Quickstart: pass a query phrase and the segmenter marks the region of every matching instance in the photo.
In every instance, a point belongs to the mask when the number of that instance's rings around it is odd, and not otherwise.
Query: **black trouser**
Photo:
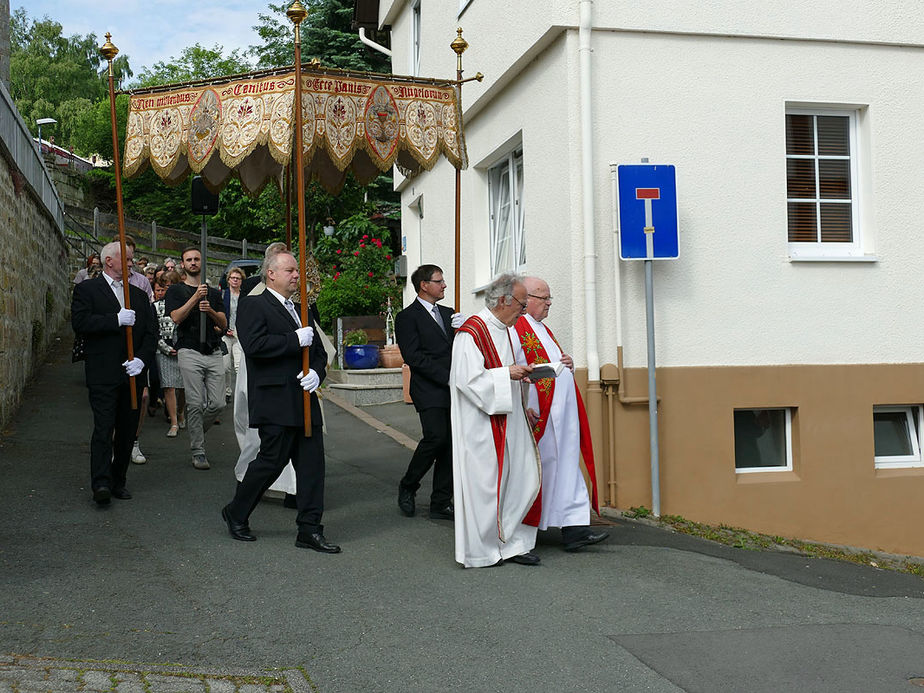
[[[260,500],[291,459],[295,470],[296,478],[296,488],[297,522],[300,532],[311,533],[324,531],[321,522],[323,507],[325,467],[322,426],[313,425],[311,438],[305,437],[303,428],[277,425],[260,425],[259,430],[261,444],[256,459],[250,463],[229,507],[230,514],[234,520],[245,523]]]
[[[140,415],[142,380],[136,378],[138,408],[132,410],[130,389],[128,381],[118,385],[88,385],[89,400],[94,417],[94,427],[90,444],[91,480],[91,489],[96,489],[104,486],[113,489],[125,488],[127,470]]]
[[[449,408],[434,407],[418,411],[422,429],[422,437],[410,461],[407,471],[401,481],[401,485],[416,493],[425,474],[433,466],[433,487],[431,497],[431,508],[442,508],[452,500],[453,494],[451,425]]]

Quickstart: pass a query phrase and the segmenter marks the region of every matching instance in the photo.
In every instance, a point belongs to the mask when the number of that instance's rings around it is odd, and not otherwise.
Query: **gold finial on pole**
[[[119,52],[119,50],[111,41],[111,33],[107,32],[105,35],[106,41],[99,49],[100,54],[108,61],[109,76],[112,76],[112,61]]]
[[[451,42],[450,46],[457,55],[457,70],[460,74],[459,79],[461,79],[462,65],[462,55],[469,46],[468,42],[461,36],[463,31],[460,26],[457,30],[457,37]]]
[[[100,54],[108,61],[113,60],[120,50],[111,42],[111,33],[107,32],[105,35],[106,41],[99,49]]]
[[[307,10],[300,0],[294,0],[287,10],[286,14],[289,19],[295,26],[295,42],[300,44],[300,23],[304,20],[307,15]]]

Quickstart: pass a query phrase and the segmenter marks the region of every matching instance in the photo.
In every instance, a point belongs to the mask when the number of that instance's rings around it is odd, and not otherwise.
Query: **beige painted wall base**
[[[921,504],[924,493],[924,468],[879,470],[874,467],[873,405],[924,404],[924,364],[901,364],[672,368],[658,369],[662,512],[709,524],[727,524],[769,534],[924,557]],[[607,505],[622,509],[640,505],[651,506],[647,407],[618,405],[606,426],[606,396],[598,390],[586,389],[586,372],[578,375],[586,396],[601,400],[598,410],[604,413],[592,421],[600,489],[609,488],[609,435],[615,435],[615,493],[602,495]],[[793,471],[740,474],[735,471],[733,410],[740,408],[769,408],[792,407]],[[645,395],[647,377],[644,369],[626,370],[627,395]]]

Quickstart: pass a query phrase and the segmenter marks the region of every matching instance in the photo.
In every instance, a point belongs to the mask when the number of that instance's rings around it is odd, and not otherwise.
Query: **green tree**
[[[10,21],[10,93],[23,119],[34,134],[39,130],[35,122],[39,118],[51,117],[59,121],[53,130],[43,130],[43,138],[54,134],[56,142],[64,146],[75,145],[84,114],[93,108],[94,103],[106,96],[108,68],[99,53],[95,34],[64,36],[62,25],[47,17],[32,21],[22,7],[12,13]],[[128,56],[119,56],[114,63],[114,71],[121,77],[132,76]]]
[[[253,68],[240,49],[235,49],[225,56],[222,46],[217,44],[210,49],[197,44],[184,48],[179,56],[175,56],[166,61],[159,61],[150,68],[143,68],[138,77],[135,87],[145,87],[207,79],[222,76],[249,72]]]
[[[357,32],[351,29],[353,6],[353,0],[305,0],[304,4],[308,13],[301,25],[301,51],[303,63],[316,57],[325,67],[384,73],[390,73],[390,61],[386,56],[365,46],[359,41]],[[260,67],[276,67],[294,64],[294,27],[285,14],[289,4],[277,4],[272,2],[268,4],[269,13],[259,13],[259,23],[253,27],[262,40],[260,45],[251,47],[249,52],[256,58]],[[388,42],[388,34],[375,34],[374,39],[381,43]]]

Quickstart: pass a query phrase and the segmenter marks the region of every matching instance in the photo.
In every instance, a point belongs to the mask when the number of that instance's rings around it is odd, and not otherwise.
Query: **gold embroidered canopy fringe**
[[[178,184],[191,173],[201,175],[208,187],[217,193],[234,174],[248,193],[256,194],[271,180],[281,181],[284,167],[291,161],[294,138],[295,66],[286,69],[126,92],[131,96],[125,141],[123,175],[130,178],[138,175],[150,165],[167,184]],[[349,170],[360,184],[366,184],[395,164],[408,176],[433,167],[441,152],[457,169],[467,166],[457,87],[444,81],[326,69],[318,70],[309,65],[302,68],[303,165],[307,174],[333,193],[340,190]]]

